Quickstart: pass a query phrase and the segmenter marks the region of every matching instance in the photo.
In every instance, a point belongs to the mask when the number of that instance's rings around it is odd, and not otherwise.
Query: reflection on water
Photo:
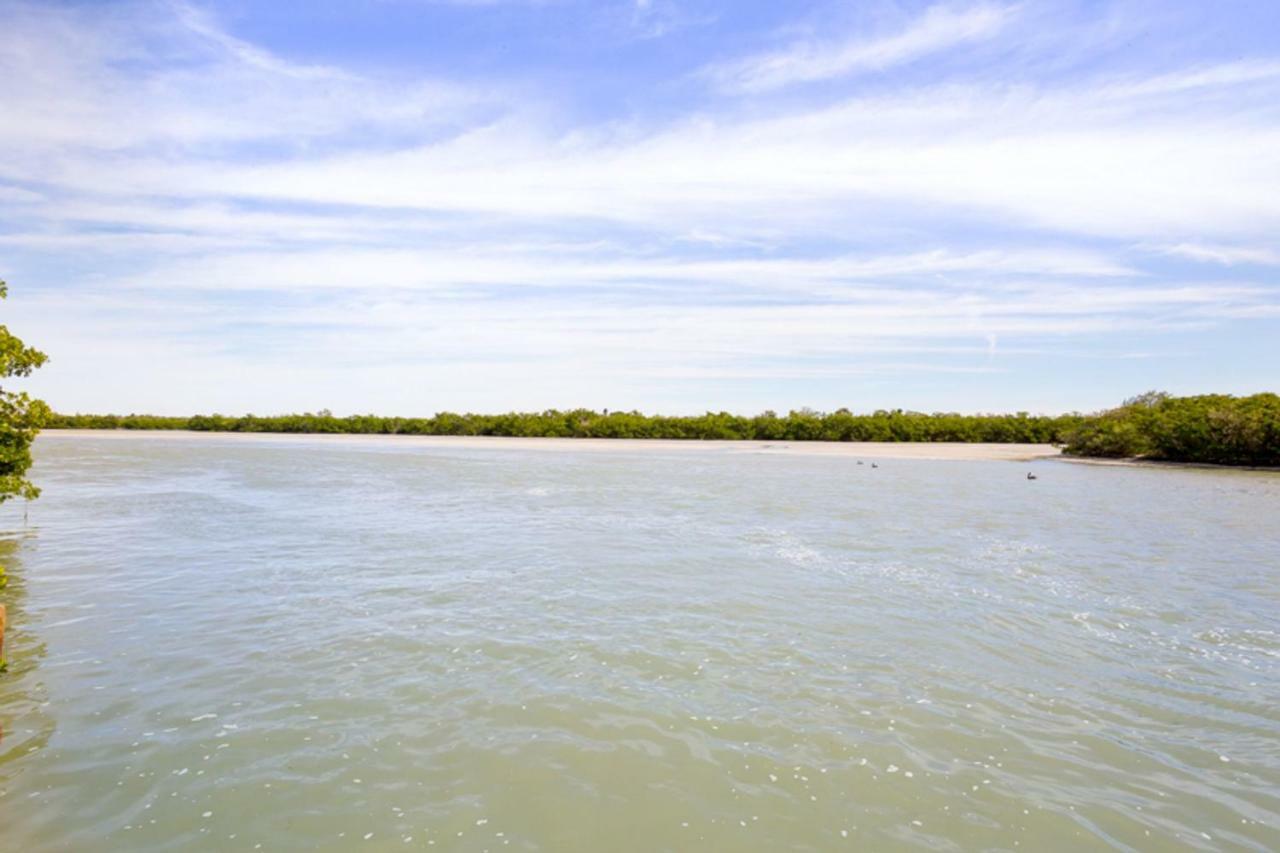
[[[13,773],[23,769],[15,765],[19,758],[47,746],[53,732],[55,720],[41,710],[46,698],[37,671],[38,664],[46,656],[46,646],[30,628],[31,616],[24,605],[27,599],[25,577],[21,556],[25,546],[35,533],[20,520],[18,529],[0,538],[0,563],[7,571],[7,584],[0,592],[0,604],[6,605],[8,626],[5,636],[3,656],[7,663],[7,670],[0,674],[0,779],[8,779],[9,764],[14,764]]]
[[[0,801],[6,849],[163,849],[758,850],[899,849],[1280,848],[1280,476],[1231,472],[1134,470],[1036,462],[1037,482],[1015,463],[881,461],[878,470],[844,459],[700,451],[552,453],[212,437],[168,443],[58,436],[39,440],[37,475],[46,492],[30,513],[35,536],[10,545],[13,674],[0,681]],[[20,509],[3,509],[3,528],[21,529]]]

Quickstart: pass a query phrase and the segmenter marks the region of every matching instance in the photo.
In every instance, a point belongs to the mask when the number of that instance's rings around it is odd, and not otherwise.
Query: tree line
[[[1271,392],[1242,397],[1221,394],[1177,397],[1161,392],[1149,392],[1126,401],[1119,407],[1082,420],[1065,434],[1065,453],[1088,457],[1133,458],[1228,465],[1265,467],[1280,466],[1280,397]]]
[[[751,417],[716,411],[694,416],[661,416],[630,412],[577,409],[525,413],[483,414],[442,412],[427,418],[386,417],[373,415],[334,416],[328,412],[267,416],[226,416],[218,414],[175,417],[134,414],[126,415],[54,414],[47,428],[166,430],[246,432],[364,434],[704,440],[1059,443],[1081,419],[1079,415],[1042,416],[1025,413],[968,415],[887,410],[858,415],[844,409],[826,413],[803,409],[780,415],[770,411]]]
[[[716,411],[692,416],[647,415],[636,411],[555,410],[486,414],[441,412],[431,417],[416,418],[357,415],[338,417],[327,411],[271,416],[210,414],[190,416],[54,414],[47,418],[47,429],[191,430],[208,432],[358,434],[703,440],[1040,443],[1061,445],[1065,453],[1084,457],[1129,458],[1251,466],[1280,466],[1280,395],[1267,393],[1244,397],[1217,395],[1174,397],[1162,392],[1150,392],[1126,401],[1119,407],[1091,415],[1074,413],[1061,415],[924,413],[895,409],[857,415],[845,408],[829,413],[800,408],[781,415],[770,411],[752,417]]]

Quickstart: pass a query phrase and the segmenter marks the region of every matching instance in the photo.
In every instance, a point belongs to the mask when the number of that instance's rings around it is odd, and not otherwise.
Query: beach
[[[872,459],[900,459],[970,461],[1025,461],[1060,457],[1060,449],[1048,444],[1016,444],[936,442],[793,442],[614,439],[541,438],[520,438],[485,436],[431,436],[409,435],[241,433],[182,431],[92,430],[48,430],[40,434],[40,442],[92,439],[113,440],[136,440],[141,437],[157,442],[209,441],[290,443],[317,442],[339,446],[383,444],[417,448],[507,450],[561,452],[658,453],[705,452],[850,457]]]

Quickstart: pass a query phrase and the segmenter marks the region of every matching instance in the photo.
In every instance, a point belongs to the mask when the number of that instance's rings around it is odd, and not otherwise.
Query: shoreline
[[[122,441],[135,439],[177,442],[198,440],[249,441],[276,443],[315,442],[340,446],[382,443],[410,447],[432,447],[440,449],[464,449],[613,452],[679,452],[710,451],[750,454],[860,457],[871,459],[909,459],[939,461],[1003,461],[1022,462],[1061,458],[1061,450],[1053,445],[940,442],[865,442],[635,439],[478,436],[441,436],[373,434],[287,433],[254,432],[248,433],[177,430],[98,430],[57,429],[41,431],[36,441],[87,438]]]
[[[1272,473],[1280,473],[1280,467],[1233,465],[1212,463],[1151,459],[1139,457],[1118,458],[1100,457],[1087,457],[1064,454],[1057,457],[1060,461],[1086,465],[1114,467],[1198,469],[1221,471],[1246,471]]]

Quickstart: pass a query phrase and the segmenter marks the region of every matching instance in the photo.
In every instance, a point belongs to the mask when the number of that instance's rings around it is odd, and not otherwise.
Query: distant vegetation
[[[1132,458],[1259,467],[1280,466],[1280,396],[1268,393],[1244,397],[1221,395],[1175,397],[1159,392],[1150,392],[1127,401],[1121,407],[1084,419],[1066,433],[1065,453],[1093,457]]]
[[[1082,419],[1078,416],[987,415],[927,414],[897,410],[858,415],[843,409],[827,414],[802,409],[781,415],[769,412],[749,417],[720,412],[694,416],[649,416],[636,412],[601,412],[578,410],[490,415],[441,413],[427,419],[371,416],[334,417],[327,412],[264,417],[208,415],[169,417],[145,415],[54,415],[49,428],[114,429],[154,429],[245,432],[434,435],[477,436],[720,440],[1047,443],[1057,442]]]
[[[167,430],[249,432],[708,440],[1045,443],[1063,445],[1067,454],[1090,457],[1129,458],[1255,466],[1280,466],[1280,397],[1272,393],[1240,398],[1220,394],[1178,398],[1154,391],[1125,402],[1121,407],[1094,415],[1067,414],[1058,416],[928,413],[895,410],[856,415],[845,408],[828,414],[809,410],[742,416],[722,412],[691,416],[650,416],[635,412],[597,412],[585,409],[492,415],[441,413],[427,419],[361,415],[337,418],[328,412],[263,417],[208,415],[173,417],[142,415],[53,415],[48,428]]]

